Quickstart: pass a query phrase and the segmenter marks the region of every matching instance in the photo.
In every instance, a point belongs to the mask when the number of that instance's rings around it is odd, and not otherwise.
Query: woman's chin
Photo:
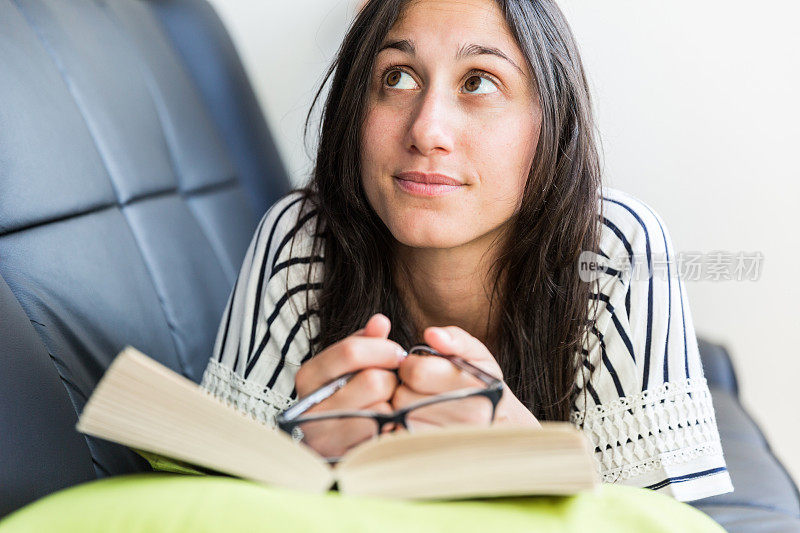
[[[460,236],[451,232],[443,231],[439,231],[432,233],[428,227],[423,231],[409,231],[409,228],[403,228],[392,232],[396,240],[403,245],[413,248],[439,248],[443,249],[456,247],[464,243],[464,239],[460,238]]]

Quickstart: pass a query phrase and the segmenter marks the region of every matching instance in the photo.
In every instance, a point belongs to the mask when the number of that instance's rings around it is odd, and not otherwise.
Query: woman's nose
[[[455,111],[452,107],[451,96],[444,90],[428,88],[421,96],[409,129],[410,146],[426,156],[438,151],[448,153],[453,150],[454,140],[453,122],[455,118]]]

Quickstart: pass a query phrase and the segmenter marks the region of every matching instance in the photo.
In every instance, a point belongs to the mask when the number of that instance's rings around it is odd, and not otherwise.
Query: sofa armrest
[[[710,388],[717,388],[722,389],[737,397],[739,393],[738,381],[729,355],[724,346],[702,339],[698,338],[698,344],[703,366],[705,376],[708,382]]]
[[[65,487],[96,478],[86,439],[73,429],[78,417],[45,347],[5,280],[0,276],[0,388],[0,497],[0,517],[38,498]]]
[[[734,488],[734,492],[694,501],[692,505],[708,514],[730,532],[800,532],[800,497],[797,486],[774,454],[759,427],[743,407],[738,399],[738,387],[731,359],[723,346],[698,339],[704,369],[711,391],[724,455]]]

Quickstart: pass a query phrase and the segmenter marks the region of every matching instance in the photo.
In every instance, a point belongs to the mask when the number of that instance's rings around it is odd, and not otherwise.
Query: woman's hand
[[[391,407],[399,409],[441,393],[476,386],[478,380],[442,358],[419,355],[409,355],[400,363],[399,370],[400,383],[391,400]],[[499,365],[487,348],[477,339],[459,327],[428,327],[424,333],[424,340],[429,346],[443,354],[458,355],[478,367],[502,380],[503,375]],[[465,402],[458,404],[444,402],[439,406],[409,413],[408,417],[419,426],[485,422],[487,414]],[[541,427],[536,418],[516,397],[504,381],[502,397],[495,413],[494,424],[511,424]]]
[[[303,398],[325,384],[349,372],[359,371],[347,384],[331,396],[308,410],[307,414],[333,410],[370,410],[385,413],[393,412],[389,402],[398,383],[394,370],[406,352],[400,345],[388,339],[390,328],[390,320],[382,314],[376,314],[369,319],[364,328],[327,348],[301,366],[295,377],[298,397]],[[325,457],[339,457],[353,446],[372,437],[376,427],[372,420],[352,419],[334,419],[303,425],[304,442]]]

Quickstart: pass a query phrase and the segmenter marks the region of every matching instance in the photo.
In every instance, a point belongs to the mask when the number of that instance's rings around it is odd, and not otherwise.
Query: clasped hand
[[[402,346],[388,339],[391,323],[382,313],[371,316],[365,327],[325,349],[300,367],[295,377],[298,397],[303,398],[321,386],[344,374],[357,371],[356,375],[343,387],[334,394],[309,410],[307,414],[333,410],[371,410],[386,414],[445,392],[474,387],[476,381],[443,358],[406,354]],[[426,344],[443,354],[457,355],[502,380],[503,376],[500,366],[484,344],[459,327],[427,327],[423,336]],[[365,439],[352,425],[336,420],[317,426],[313,434],[306,433],[304,441],[324,455],[341,455],[349,448]],[[502,398],[496,409],[494,424],[509,423],[539,427],[539,422],[504,383]],[[419,424],[440,426],[457,423],[479,422],[486,414],[444,404],[434,410],[426,410],[424,416],[430,419],[414,421]],[[413,411],[408,416],[423,416]]]

